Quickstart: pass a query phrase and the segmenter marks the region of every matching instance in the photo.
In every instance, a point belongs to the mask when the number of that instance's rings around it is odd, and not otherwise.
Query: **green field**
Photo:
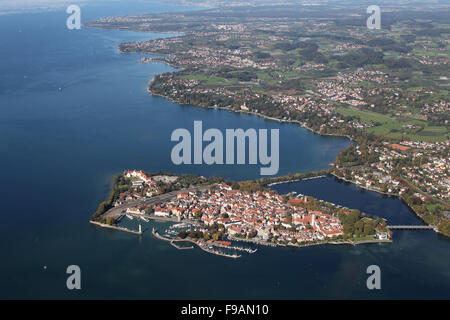
[[[424,121],[412,119],[400,119],[394,116],[387,115],[365,110],[360,110],[355,108],[339,107],[336,111],[345,116],[359,117],[361,123],[366,124],[379,124],[376,126],[365,130],[374,134],[393,138],[405,138],[417,141],[424,141],[433,142],[444,141],[449,138],[449,133],[446,127],[438,126],[430,126]],[[404,129],[404,126],[409,124],[412,125],[418,125],[423,126],[423,130],[416,132],[411,132],[415,130]]]
[[[449,57],[449,55],[448,53],[436,50],[427,50],[419,49],[415,49],[412,51],[416,54],[425,56],[436,57]]]
[[[237,79],[227,79],[219,77],[213,75],[199,74],[193,74],[195,75],[183,76],[183,77],[187,79],[201,81],[203,85],[210,86],[227,86],[234,85],[238,83]]]
[[[359,116],[361,120],[362,123],[367,124],[378,122],[381,123],[385,123],[396,122],[390,116],[370,111],[355,109],[357,108],[344,107],[340,107],[336,109],[337,112],[345,116]]]

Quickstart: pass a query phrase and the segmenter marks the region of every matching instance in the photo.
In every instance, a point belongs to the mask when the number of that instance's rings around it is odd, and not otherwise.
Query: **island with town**
[[[450,236],[450,99],[448,74],[450,70],[450,5],[440,2],[430,4],[426,9],[414,2],[383,7],[383,21],[381,30],[367,29],[365,8],[360,4],[348,1],[323,0],[314,5],[280,4],[253,6],[246,2],[229,6],[216,3],[214,8],[190,11],[105,18],[85,24],[95,28],[174,33],[178,35],[148,41],[121,43],[118,48],[122,54],[140,54],[140,62],[162,62],[175,67],[174,71],[155,76],[149,83],[148,91],[181,104],[253,114],[277,121],[297,123],[320,135],[346,136],[353,141],[352,145],[340,152],[332,166],[325,173],[355,184],[362,188],[401,198],[427,225],[443,235]],[[307,174],[290,175],[286,177],[266,178],[257,181],[228,183],[201,178],[187,185],[186,177],[178,176],[179,182],[162,181],[160,176],[145,176],[153,181],[148,182],[137,173],[125,172],[119,179],[120,188],[127,191],[114,196],[105,208],[100,208],[98,216],[106,225],[114,223],[113,218],[128,214],[141,214],[193,223],[172,237],[156,234],[165,239],[195,239],[211,243],[230,238],[279,245],[300,245],[319,242],[346,242],[378,239],[389,240],[390,233],[382,219],[300,195],[278,195],[266,188],[270,183],[304,178]],[[120,209],[125,205],[125,212],[116,216],[104,214],[109,206]],[[151,198],[133,206],[138,196]],[[165,195],[169,201],[154,200]]]
[[[392,232],[387,227],[385,220],[370,214],[347,208],[300,194],[292,193],[280,196],[261,181],[227,182],[220,178],[210,179],[193,175],[173,175],[165,173],[148,174],[141,171],[128,170],[114,178],[114,188],[108,201],[102,203],[95,214],[91,217],[91,223],[100,226],[142,235],[142,227],[137,231],[119,226],[122,219],[138,220],[143,223],[152,220],[171,222],[175,223],[162,233],[153,228],[152,233],[156,238],[167,241],[180,249],[192,248],[175,244],[179,242],[191,242],[208,252],[230,257],[240,257],[235,253],[226,253],[226,249],[234,251],[239,250],[252,253],[256,250],[234,244],[239,241],[254,244],[274,246],[304,246],[316,244],[353,244],[390,241]]]

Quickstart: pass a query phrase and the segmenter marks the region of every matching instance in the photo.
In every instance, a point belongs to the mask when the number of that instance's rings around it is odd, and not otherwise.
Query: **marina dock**
[[[153,228],[152,231],[153,236],[158,239],[161,240],[165,241],[170,242],[171,245],[178,249],[185,249],[178,246],[176,246],[174,242],[181,241],[186,242],[190,242],[196,245],[202,250],[208,253],[217,255],[229,258],[240,258],[241,256],[242,255],[238,255],[234,254],[235,255],[228,254],[212,249],[212,246],[208,247],[190,239],[171,239],[164,237],[159,234],[155,228]],[[190,247],[187,248],[191,249]]]

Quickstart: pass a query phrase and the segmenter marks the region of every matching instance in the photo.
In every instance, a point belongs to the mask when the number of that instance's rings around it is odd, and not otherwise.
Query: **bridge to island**
[[[388,229],[393,230],[433,230],[435,229],[431,226],[425,225],[394,225],[390,226],[387,226]]]

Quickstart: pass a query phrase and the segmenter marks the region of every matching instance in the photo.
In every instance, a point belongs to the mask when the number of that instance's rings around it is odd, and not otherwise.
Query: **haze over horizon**
[[[0,15],[5,14],[44,11],[59,9],[67,6],[71,4],[86,5],[90,3],[113,2],[120,2],[124,3],[127,1],[119,0],[39,0],[0,0]],[[341,1],[335,0],[253,0],[180,0],[167,0],[163,1],[153,0],[137,0],[137,2],[149,3],[153,2],[158,3],[165,3],[207,6],[219,6],[234,5],[238,4],[243,5],[266,5],[289,4],[321,4],[325,3],[329,4],[338,3],[342,4],[344,2],[357,3],[362,5],[375,2],[371,0],[356,1],[352,0],[345,0]],[[445,3],[445,0],[387,0],[377,0],[376,5],[389,4],[393,5],[398,4],[434,4]]]

